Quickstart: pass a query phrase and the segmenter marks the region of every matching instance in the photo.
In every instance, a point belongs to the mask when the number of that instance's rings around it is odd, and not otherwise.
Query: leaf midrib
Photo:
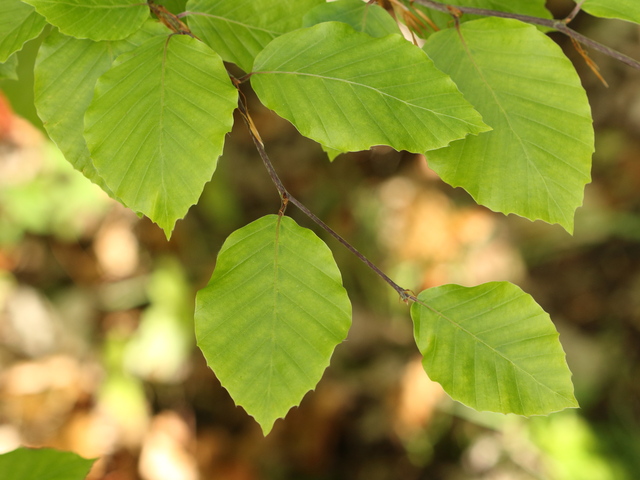
[[[305,76],[315,78],[322,80],[333,81],[344,83],[353,86],[365,88],[373,91],[383,96],[404,104],[409,107],[426,111],[438,117],[444,117],[449,118],[458,122],[464,122],[465,124],[474,125],[473,123],[452,115],[448,115],[408,101],[394,96],[375,87],[368,85],[337,77],[333,77],[303,72],[281,71],[259,71],[254,73],[251,75],[270,74],[274,75],[279,74]]]

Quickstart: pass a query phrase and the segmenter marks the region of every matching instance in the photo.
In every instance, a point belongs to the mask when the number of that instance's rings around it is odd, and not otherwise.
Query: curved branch
[[[640,69],[640,62],[596,41],[585,36],[568,27],[566,19],[561,20],[551,19],[547,19],[526,15],[478,8],[444,4],[429,0],[413,0],[413,3],[418,4],[430,9],[450,14],[455,17],[458,12],[476,15],[515,19],[527,23],[541,26],[553,29],[568,36],[583,45],[598,51],[636,69]]]
[[[314,222],[338,241],[371,269],[394,289],[399,295],[404,302],[413,301],[420,301],[410,291],[401,287],[353,246],[312,212],[303,204],[289,193],[283,184],[273,166],[267,154],[263,144],[248,113],[246,105],[242,94],[239,97],[239,110],[248,129],[251,137],[268,172],[283,202],[283,207],[288,203],[293,204]]]

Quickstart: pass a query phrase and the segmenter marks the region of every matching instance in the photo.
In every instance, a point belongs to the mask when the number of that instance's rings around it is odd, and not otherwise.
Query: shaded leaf
[[[424,368],[431,379],[440,383],[452,398],[477,410],[526,415],[540,415],[578,406],[572,390],[571,376],[557,332],[547,313],[528,295],[516,286],[507,282],[493,282],[469,288],[453,284],[424,290],[417,298],[426,305],[414,303],[411,309],[416,342],[423,357]]]
[[[0,63],[4,63],[14,53],[22,49],[22,47],[27,41],[37,37],[42,31],[46,23],[44,18],[35,11],[33,7],[24,3],[20,0],[4,0],[2,3],[2,13],[0,16]]]
[[[87,2],[86,0],[66,0],[62,2],[58,0],[23,0],[33,6],[50,23],[58,27],[62,33],[79,38],[86,38],[97,41],[104,40],[118,40],[126,38],[140,28],[149,16],[149,9],[146,3],[139,0],[103,0]]]
[[[377,5],[364,3],[360,0],[339,0],[332,2],[322,4],[314,8],[305,15],[303,19],[303,27],[309,27],[323,22],[334,21],[339,21],[350,25],[357,31],[365,33],[375,37],[381,37],[395,33],[400,34],[401,32],[396,22],[387,11]]]
[[[95,460],[85,459],[71,452],[67,452],[50,449],[41,449],[19,448],[19,449],[0,455],[0,479],[5,480],[84,480]]]
[[[251,83],[263,104],[291,122],[304,135],[332,149],[344,152],[365,150],[375,145],[388,145],[398,150],[420,152],[441,147],[468,134],[487,130],[478,113],[467,103],[449,77],[439,71],[422,51],[398,35],[376,38],[357,32],[344,23],[328,22],[286,34],[274,40],[257,56]]]
[[[582,5],[582,9],[592,15],[607,18],[615,18],[633,22],[640,23],[640,3],[636,0],[618,0],[614,1],[610,0],[585,0]]]
[[[188,22],[192,32],[219,53],[223,59],[236,64],[246,72],[250,72],[255,56],[272,40],[278,36],[301,27],[303,15],[315,6],[324,3],[324,0],[238,0],[234,1],[222,0],[189,0],[186,5],[189,12]]]
[[[128,207],[146,215],[164,229],[166,236],[170,235],[176,221],[184,216],[191,205],[197,202],[206,182],[210,180],[222,152],[225,136],[232,128],[233,112],[237,105],[237,91],[231,83],[220,57],[201,42],[188,36],[175,35],[167,38],[156,37],[118,58],[111,69],[98,79],[93,100],[85,116],[85,138],[95,166],[111,191]]]
[[[162,0],[161,4],[171,12],[175,14],[179,14],[184,12],[186,10],[186,6],[187,0]]]
[[[450,185],[464,187],[477,202],[493,210],[562,225],[569,232],[573,231],[574,212],[582,203],[584,187],[590,180],[591,155],[594,150],[594,136],[589,103],[573,65],[553,41],[533,27],[515,20],[492,18],[463,23],[459,33],[454,30],[443,31],[431,36],[424,48],[440,69],[449,74],[494,131],[455,142],[447,148],[427,153],[427,158],[430,166]]]
[[[341,276],[329,249],[313,232],[299,226],[290,218],[270,215],[261,218],[231,234],[220,251],[215,270],[207,287],[198,292],[196,307],[196,337],[208,364],[237,404],[242,406],[260,424],[265,435],[270,431],[276,419],[284,416],[291,407],[299,404],[306,392],[314,388],[328,365],[334,348],[345,339],[351,322],[351,306],[341,281]]]
[[[34,88],[36,109],[50,138],[55,142],[70,163],[92,181],[111,194],[109,189],[94,167],[84,137],[84,115],[92,100],[97,79],[110,68],[115,57],[140,45],[153,36],[167,37],[167,29],[160,23],[150,20],[140,30],[127,39],[115,42],[98,42],[66,36],[56,31],[51,32],[44,40],[39,50],[34,70]],[[71,103],[68,98],[74,99]]]
[[[5,62],[0,64],[0,79],[5,79],[18,80],[17,69],[18,63],[17,56],[14,54],[8,58]]]

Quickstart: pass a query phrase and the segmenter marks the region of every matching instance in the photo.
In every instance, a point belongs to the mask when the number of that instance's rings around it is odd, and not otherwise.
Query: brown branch
[[[429,0],[413,0],[413,3],[418,4],[430,9],[450,14],[455,11],[467,14],[515,19],[527,23],[541,26],[553,29],[568,36],[583,45],[598,51],[636,69],[640,69],[640,62],[617,51],[585,36],[568,27],[566,20],[547,19],[514,13],[470,7],[466,7],[444,4]]]
[[[271,162],[249,114],[242,93],[239,98],[239,110],[248,128],[250,135],[270,177],[276,188],[281,198],[283,206],[280,211],[283,212],[285,206],[289,203],[293,204],[314,222],[338,241],[371,269],[395,290],[404,302],[412,301],[421,303],[414,294],[398,285],[387,275],[369,260],[353,246],[312,212],[303,204],[289,193],[283,184]],[[238,84],[237,80],[233,79],[234,83]]]

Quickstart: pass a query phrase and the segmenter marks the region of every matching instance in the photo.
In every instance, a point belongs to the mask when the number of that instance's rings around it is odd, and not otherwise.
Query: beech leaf
[[[426,153],[429,165],[446,182],[455,187],[461,186],[470,193],[477,202],[496,211],[521,215],[532,220],[541,219],[549,223],[560,223],[569,233],[573,231],[575,209],[582,204],[585,186],[590,180],[591,156],[594,150],[594,134],[589,102],[574,67],[556,43],[534,27],[512,19],[489,18],[463,23],[458,30],[441,31],[431,36],[424,48],[439,68],[450,75],[464,94],[473,104],[493,130],[475,137],[469,137],[453,143],[449,147]]]
[[[78,0],[24,0],[24,2],[31,5],[51,24],[57,26],[62,33],[79,38],[87,38],[93,40],[118,40],[123,39],[138,30],[149,16],[149,9],[146,3],[139,0],[100,0],[96,1]]]
[[[4,0],[2,4],[2,13],[0,16],[0,63],[4,63],[14,53],[20,50],[27,41],[37,37],[42,31],[46,23],[45,19],[35,11],[33,7],[24,3],[20,0]]]
[[[341,276],[329,249],[313,232],[299,226],[289,217],[270,215],[261,218],[231,234],[221,248],[213,275],[208,285],[197,294],[195,319],[197,341],[209,365],[236,403],[244,408],[260,424],[265,435],[270,431],[276,419],[284,416],[290,408],[299,404],[305,394],[315,387],[328,365],[335,347],[345,339],[351,323],[351,306],[346,292],[342,285]]]
[[[223,149],[225,136],[231,129],[233,122],[233,112],[237,105],[237,93],[219,56],[203,43],[183,34],[167,37],[155,37],[117,59],[112,68],[98,79],[93,100],[85,116],[85,138],[97,171],[112,192],[128,207],[147,216],[161,227],[169,237],[176,221],[186,214],[190,206],[196,203],[205,185],[211,178]]]
[[[430,378],[439,383],[452,398],[477,410],[526,415],[543,415],[578,405],[573,393],[571,376],[557,332],[547,313],[527,294],[518,287],[507,282],[492,282],[471,288],[455,285],[445,285],[425,290],[418,295],[419,302],[414,303],[411,309],[416,343],[423,356],[423,365]]]
[[[374,38],[340,22],[327,22],[279,36],[256,57],[251,83],[263,104],[291,122],[304,135],[330,148],[341,152],[365,150],[375,145],[388,145],[396,149],[422,153],[428,150],[445,146],[454,140],[488,130],[480,116],[463,97],[449,77],[438,70],[424,53],[399,35]]]
[[[250,72],[255,56],[272,40],[278,36],[301,27],[303,15],[313,7],[322,4],[324,0],[203,0],[188,0],[187,7],[189,13],[188,22],[192,32],[214,49],[225,60],[236,64],[246,72]]]

